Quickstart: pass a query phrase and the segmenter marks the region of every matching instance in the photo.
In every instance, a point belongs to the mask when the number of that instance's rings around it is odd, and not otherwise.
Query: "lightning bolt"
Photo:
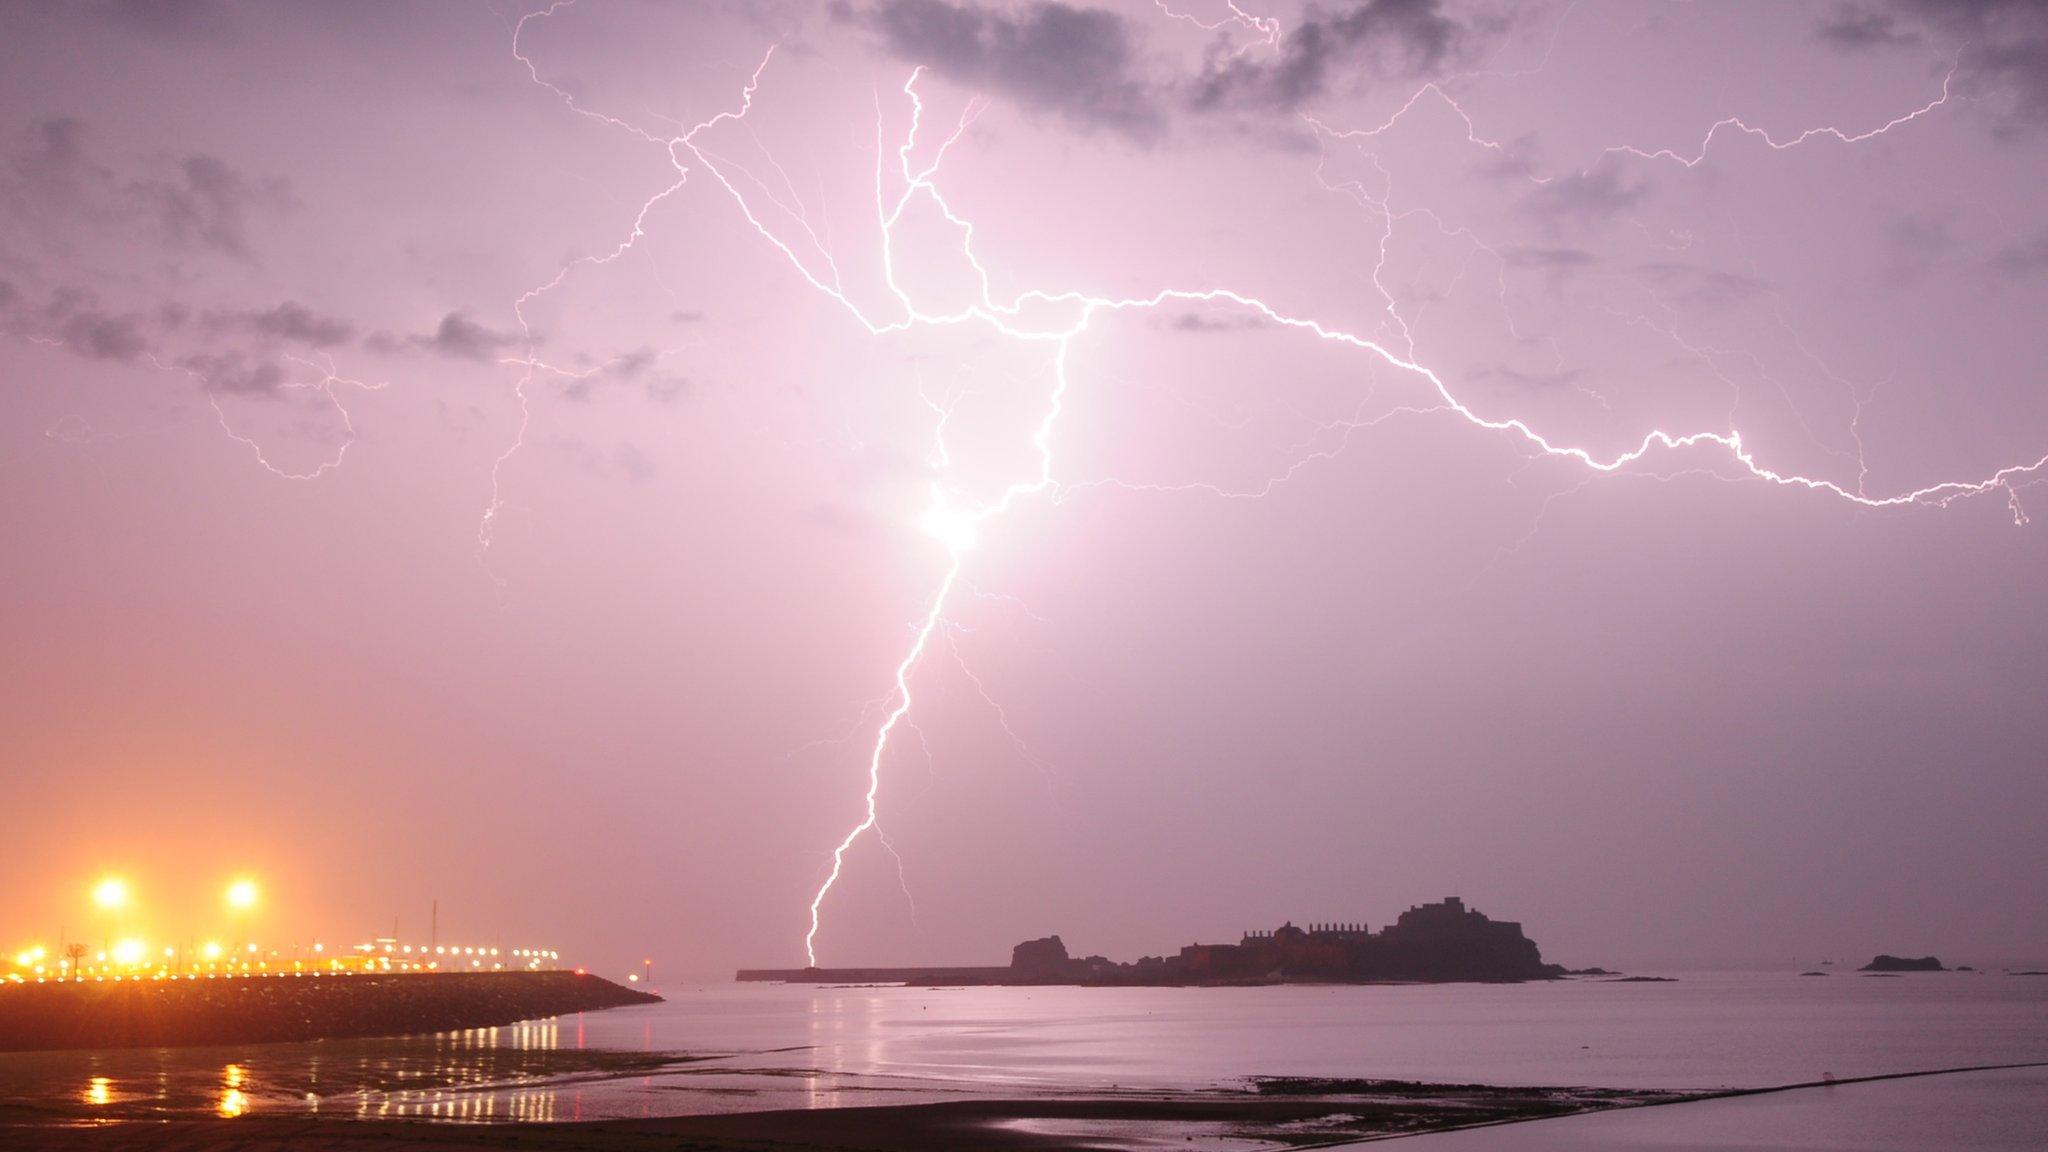
[[[258,440],[234,430],[212,384],[204,374],[190,367],[167,364],[152,354],[148,359],[159,370],[182,373],[199,381],[221,429],[230,439],[247,447],[261,467],[279,478],[295,481],[311,481],[342,465],[348,450],[355,442],[357,434],[352,416],[335,391],[338,385],[365,391],[380,391],[387,387],[388,382],[371,383],[339,376],[331,357],[323,355],[321,364],[295,355],[287,355],[286,359],[321,374],[317,379],[285,382],[278,385],[279,391],[317,391],[324,396],[329,407],[340,417],[344,431],[344,438],[331,457],[321,461],[309,471],[292,471],[274,464]]]
[[[1230,53],[1235,58],[1262,46],[1269,49],[1278,48],[1282,34],[1282,27],[1277,19],[1252,15],[1239,6],[1234,0],[1225,0],[1229,15],[1213,21],[1205,21],[1195,15],[1174,10],[1166,0],[1155,0],[1156,7],[1165,16],[1191,25],[1206,32],[1217,33],[1232,28],[1247,30],[1258,38],[1238,46]]]
[[[581,257],[562,266],[553,277],[521,294],[512,304],[522,335],[525,369],[512,388],[520,410],[515,435],[511,443],[494,459],[490,472],[490,498],[480,518],[477,535],[479,549],[488,550],[492,541],[495,523],[504,506],[502,474],[505,467],[523,448],[532,417],[529,389],[537,372],[546,367],[537,357],[536,339],[526,309],[562,285],[577,268],[605,266],[625,257],[645,235],[646,220],[656,207],[685,187],[689,171],[675,153],[698,132],[744,114],[751,104],[759,77],[774,52],[770,49],[743,91],[740,113],[721,112],[698,124],[681,136],[664,139],[625,121],[584,107],[568,92],[543,77],[536,63],[519,44],[530,21],[547,19],[576,0],[556,0],[545,9],[522,15],[513,27],[512,54],[525,67],[532,82],[554,94],[573,113],[664,147],[678,178],[643,202],[626,236],[607,253]]]
[[[524,306],[560,285],[575,266],[616,260],[641,237],[649,210],[682,187],[693,169],[707,173],[723,188],[746,223],[811,287],[836,301],[870,334],[981,323],[1005,338],[1050,346],[1053,381],[1044,413],[1031,437],[1039,468],[986,502],[963,504],[935,477],[923,526],[941,545],[945,565],[893,673],[886,712],[869,746],[862,816],[833,847],[831,867],[810,902],[804,945],[808,962],[815,966],[823,907],[843,874],[848,853],[865,834],[879,831],[879,798],[892,737],[911,724],[916,674],[945,623],[947,607],[962,583],[967,560],[985,526],[1024,499],[1060,491],[1053,472],[1052,443],[1070,383],[1068,349],[1097,317],[1187,304],[1229,307],[1290,332],[1355,351],[1422,384],[1429,398],[1368,420],[1360,417],[1323,426],[1316,434],[1343,433],[1336,449],[1310,448],[1304,459],[1257,491],[1232,491],[1214,485],[1154,486],[1093,481],[1154,491],[1198,489],[1229,497],[1259,497],[1271,492],[1310,459],[1340,451],[1352,432],[1397,415],[1443,415],[1512,439],[1539,458],[1558,460],[1595,476],[1619,472],[1653,455],[1716,449],[1737,474],[1717,479],[1745,479],[1822,494],[1862,508],[1946,507],[1957,500],[2003,490],[2015,525],[2029,522],[2017,491],[2048,468],[2048,455],[1971,480],[1945,480],[1889,496],[1867,495],[1860,472],[1855,490],[1831,480],[1778,470],[1757,459],[1735,427],[1678,432],[1652,427],[1632,448],[1607,456],[1555,439],[1517,417],[1483,413],[1462,401],[1439,373],[1420,361],[1389,293],[1374,277],[1404,338],[1402,350],[1309,317],[1292,315],[1232,287],[1165,288],[1140,296],[1106,297],[1075,291],[1024,290],[1006,304],[995,299],[988,270],[974,253],[974,224],[957,214],[937,186],[938,169],[984,105],[973,101],[927,165],[912,164],[926,109],[917,87],[923,68],[913,70],[901,89],[911,107],[911,125],[896,148],[886,147],[877,93],[875,200],[883,275],[896,314],[879,319],[847,293],[828,248],[800,209],[742,166],[698,143],[708,129],[746,117],[773,53],[771,48],[746,83],[738,110],[722,112],[678,134],[663,136],[583,106],[543,76],[517,42],[528,21],[553,15],[574,0],[560,0],[519,20],[513,50],[536,83],[554,93],[573,112],[661,147],[678,177],[644,204],[628,237],[609,255],[580,259],[520,298],[517,308],[533,357]],[[897,277],[896,229],[908,207],[922,199],[959,232],[959,251],[979,279],[979,299],[950,312],[927,312],[904,290]],[[1622,145],[1601,151],[1694,168],[1705,160],[1716,137],[1730,130],[1759,138],[1773,150],[1790,149],[1824,137],[1852,146],[1927,116],[1951,99],[1948,79],[1938,97],[1867,132],[1815,127],[1783,140],[1734,116],[1711,125],[1695,154]],[[1426,96],[1439,97],[1463,119],[1470,143],[1505,155],[1504,145],[1481,136],[1471,117],[1440,86],[1427,84],[1376,129],[1339,131],[1310,118],[1316,133],[1331,139],[1367,139],[1389,129]],[[752,188],[798,224],[811,258],[766,224],[742,187]],[[925,398],[940,420],[929,465],[941,476],[952,465],[942,437],[948,409]],[[515,387],[521,407],[520,437],[497,463],[502,467],[523,442],[532,364]],[[892,204],[885,193],[885,156],[893,151],[902,188]],[[1278,28],[1234,8],[1232,22],[1278,39]],[[1355,195],[1394,221],[1384,196],[1326,185]],[[500,504],[495,466],[492,497],[480,534],[483,543]],[[1025,322],[1048,311],[1071,319],[1048,327]],[[1538,184],[1556,177],[1531,175]]]
[[[1857,132],[1826,125],[1808,128],[1784,140],[1738,116],[1729,116],[1712,123],[1691,155],[1672,147],[1650,149],[1624,144],[1605,146],[1592,162],[1575,171],[1577,175],[1589,174],[1605,157],[1623,155],[1646,161],[1669,161],[1691,170],[1705,162],[1715,138],[1729,130],[1761,140],[1770,149],[1780,152],[1796,148],[1816,139],[1831,139],[1848,146],[1877,138],[1932,113],[1950,102],[1957,64],[1951,63],[1936,97],[1873,128]],[[1369,140],[1392,130],[1427,97],[1435,97],[1465,125],[1467,143],[1512,160],[1512,154],[1502,142],[1481,135],[1473,117],[1451,94],[1435,81],[1423,84],[1378,125],[1368,128],[1338,129],[1305,112],[1301,119],[1319,134],[1341,140]],[[1529,173],[1525,178],[1535,184],[1549,184],[1559,176]]]

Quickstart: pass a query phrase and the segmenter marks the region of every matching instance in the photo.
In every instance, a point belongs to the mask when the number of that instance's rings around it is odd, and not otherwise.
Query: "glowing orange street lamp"
[[[95,885],[91,893],[94,904],[110,914],[103,941],[102,954],[112,949],[113,930],[120,918],[119,913],[129,904],[131,897],[130,888],[125,880],[114,876],[105,877]]]
[[[129,887],[125,881],[117,877],[107,877],[99,882],[92,891],[92,898],[95,904],[104,909],[117,910],[126,906],[130,898]]]
[[[260,904],[261,892],[256,882],[248,877],[234,879],[224,891],[224,901],[233,912],[246,916]],[[252,943],[247,945],[248,952],[256,952],[256,946]]]

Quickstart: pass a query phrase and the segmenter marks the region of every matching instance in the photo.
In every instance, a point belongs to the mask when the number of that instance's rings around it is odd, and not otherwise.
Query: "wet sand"
[[[472,1125],[255,1116],[206,1121],[126,1122],[88,1126],[0,1128],[0,1143],[64,1152],[423,1152],[493,1148],[572,1152],[757,1152],[837,1149],[845,1152],[963,1152],[977,1149],[1166,1148],[1266,1141],[1285,1147],[1318,1147],[1398,1134],[1506,1122],[1684,1099],[1685,1094],[1365,1082],[1271,1081],[1250,1092],[1116,1095],[1104,1097],[961,1101],[916,1105],[779,1111],[585,1123]]]
[[[1246,1091],[1143,1093],[781,1111],[551,1124],[463,1124],[278,1116],[201,1120],[0,1124],[0,1146],[79,1152],[446,1152],[477,1149],[514,1149],[541,1152],[1004,1152],[1011,1150],[1239,1147],[1321,1148],[1450,1129],[1476,1129],[1599,1112],[1751,1097],[1969,1072],[2044,1068],[2031,1063],[1911,1072],[1763,1088],[1694,1092],[1639,1092],[1578,1088],[1525,1088],[1376,1081],[1277,1079],[1257,1081]]]

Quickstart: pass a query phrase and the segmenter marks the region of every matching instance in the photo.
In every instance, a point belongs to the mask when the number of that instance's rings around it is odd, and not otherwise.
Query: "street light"
[[[119,877],[109,876],[98,882],[92,890],[92,899],[97,906],[109,914],[103,940],[102,954],[112,949],[112,933],[123,918],[118,914],[130,903],[131,894],[128,883]]]

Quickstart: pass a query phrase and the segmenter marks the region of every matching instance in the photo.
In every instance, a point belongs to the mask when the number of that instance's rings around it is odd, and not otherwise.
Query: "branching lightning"
[[[148,358],[160,370],[184,373],[199,381],[223,431],[230,439],[247,447],[259,465],[275,476],[292,481],[311,481],[342,465],[349,449],[356,441],[356,430],[351,414],[335,392],[338,385],[365,391],[379,391],[387,387],[387,382],[371,383],[339,376],[331,357],[323,356],[320,364],[293,354],[286,358],[305,368],[321,373],[317,379],[285,382],[278,385],[279,391],[316,391],[322,394],[343,425],[344,438],[331,457],[323,460],[309,471],[292,471],[275,464],[258,441],[237,431],[232,427],[215,389],[203,373],[191,368],[166,364],[153,356]]]
[[[1725,117],[1709,127],[1691,156],[1669,146],[1651,150],[1632,145],[1611,145],[1601,149],[1594,163],[1580,168],[1576,174],[1584,175],[1605,157],[1623,155],[1646,161],[1670,161],[1690,170],[1705,162],[1715,138],[1727,129],[1758,139],[1775,152],[1789,150],[1817,139],[1831,139],[1847,146],[1874,139],[1930,114],[1950,102],[1956,69],[1953,64],[1945,75],[1938,96],[1873,128],[1854,133],[1831,125],[1808,128],[1785,140],[1736,116]],[[1466,142],[1507,158],[1511,155],[1505,144],[1481,135],[1472,116],[1449,92],[1433,81],[1421,86],[1385,120],[1371,128],[1338,129],[1307,113],[1302,119],[1320,134],[1346,140],[1370,139],[1388,132],[1408,116],[1425,97],[1436,97],[1462,122],[1466,130]],[[1549,184],[1559,176],[1530,174],[1526,178],[1534,184]]]
[[[1051,353],[1052,382],[1044,412],[1031,436],[1039,467],[989,500],[965,504],[939,479],[953,464],[943,438],[949,409],[926,398],[939,421],[930,462],[935,474],[923,526],[943,549],[944,569],[894,670],[885,713],[869,747],[862,815],[834,847],[830,868],[810,902],[804,952],[815,966],[823,906],[844,873],[848,852],[870,830],[878,833],[883,767],[897,730],[911,726],[916,673],[945,622],[948,603],[962,584],[966,560],[987,524],[1026,498],[1105,484],[1148,491],[1198,490],[1233,498],[1264,497],[1312,461],[1341,453],[1353,433],[1399,416],[1448,415],[1483,431],[1505,434],[1538,458],[1574,465],[1594,476],[1619,472],[1655,454],[1715,451],[1735,470],[1710,474],[1821,493],[1860,507],[1946,506],[1959,499],[2003,490],[2015,525],[2029,522],[2018,488],[2047,477],[2048,455],[1972,480],[1945,480],[1884,497],[1867,494],[1859,441],[1857,486],[1775,469],[1757,458],[1737,428],[1644,432],[1634,447],[1607,456],[1555,439],[1517,417],[1483,413],[1460,399],[1442,376],[1418,358],[1407,324],[1375,270],[1374,280],[1403,339],[1400,349],[1309,317],[1290,315],[1254,295],[1227,286],[1161,288],[1147,295],[1108,298],[1075,291],[1025,290],[1006,303],[995,299],[989,272],[976,255],[974,224],[955,213],[936,183],[941,165],[984,105],[972,103],[923,168],[912,164],[926,108],[917,88],[922,69],[913,70],[901,89],[912,111],[908,131],[893,150],[884,140],[877,94],[875,201],[883,276],[894,306],[886,318],[873,315],[847,292],[826,240],[813,229],[791,190],[787,199],[734,161],[699,142],[708,129],[746,118],[773,52],[766,54],[743,88],[740,105],[668,137],[585,107],[543,76],[518,42],[529,21],[553,15],[574,0],[556,0],[546,9],[521,18],[514,32],[514,54],[535,82],[557,96],[572,112],[660,147],[676,170],[676,179],[644,203],[626,239],[607,255],[576,260],[515,304],[528,345],[524,373],[515,388],[521,407],[520,435],[498,460],[478,539],[486,545],[501,502],[497,472],[522,445],[529,412],[526,391],[536,369],[525,306],[560,285],[575,266],[615,261],[641,237],[650,210],[683,187],[692,170],[707,173],[723,188],[744,220],[812,287],[838,303],[871,335],[924,327],[982,324],[1006,339],[1044,345]],[[1070,382],[1068,352],[1097,316],[1160,309],[1173,304],[1232,308],[1284,330],[1349,349],[1424,385],[1427,398],[1368,419],[1362,413],[1323,425],[1301,446],[1298,462],[1256,490],[1234,490],[1211,484],[1156,485],[1100,480],[1061,486],[1054,478],[1052,443]],[[909,206],[922,202],[959,231],[959,252],[979,279],[979,299],[952,312],[926,312],[898,280],[896,230]],[[1824,137],[1852,146],[1919,120],[1949,102],[1952,70],[1938,97],[1873,129],[1857,132],[1819,126],[1782,139],[1735,116],[1713,123],[1695,153],[1617,145],[1600,152],[1695,167],[1704,162],[1717,136],[1730,131],[1758,138],[1773,150],[1791,149]],[[1464,122],[1469,143],[1505,155],[1505,146],[1481,135],[1470,114],[1433,82],[1420,89],[1385,122],[1371,129],[1338,130],[1311,118],[1317,136],[1332,140],[1366,140],[1390,129],[1427,96],[1441,99]],[[752,189],[798,223],[809,257],[763,222],[744,188]],[[1278,25],[1229,5],[1233,16],[1208,28],[1236,25],[1277,43]],[[1324,182],[1384,215],[1388,235],[1398,217],[1382,193]],[[902,188],[891,201],[885,157],[893,152]],[[1047,327],[1025,322],[1025,312],[1066,316],[1063,323]],[[1160,1],[1165,15],[1201,24]],[[1539,185],[1558,177],[1529,175]]]
[[[1233,27],[1254,34],[1258,37],[1234,48],[1231,56],[1241,56],[1259,47],[1270,49],[1277,48],[1281,42],[1282,28],[1278,19],[1257,16],[1247,12],[1234,0],[1225,0],[1229,15],[1213,21],[1204,21],[1193,14],[1177,11],[1165,0],[1155,0],[1156,7],[1165,16],[1191,25],[1206,32],[1221,33]]]

